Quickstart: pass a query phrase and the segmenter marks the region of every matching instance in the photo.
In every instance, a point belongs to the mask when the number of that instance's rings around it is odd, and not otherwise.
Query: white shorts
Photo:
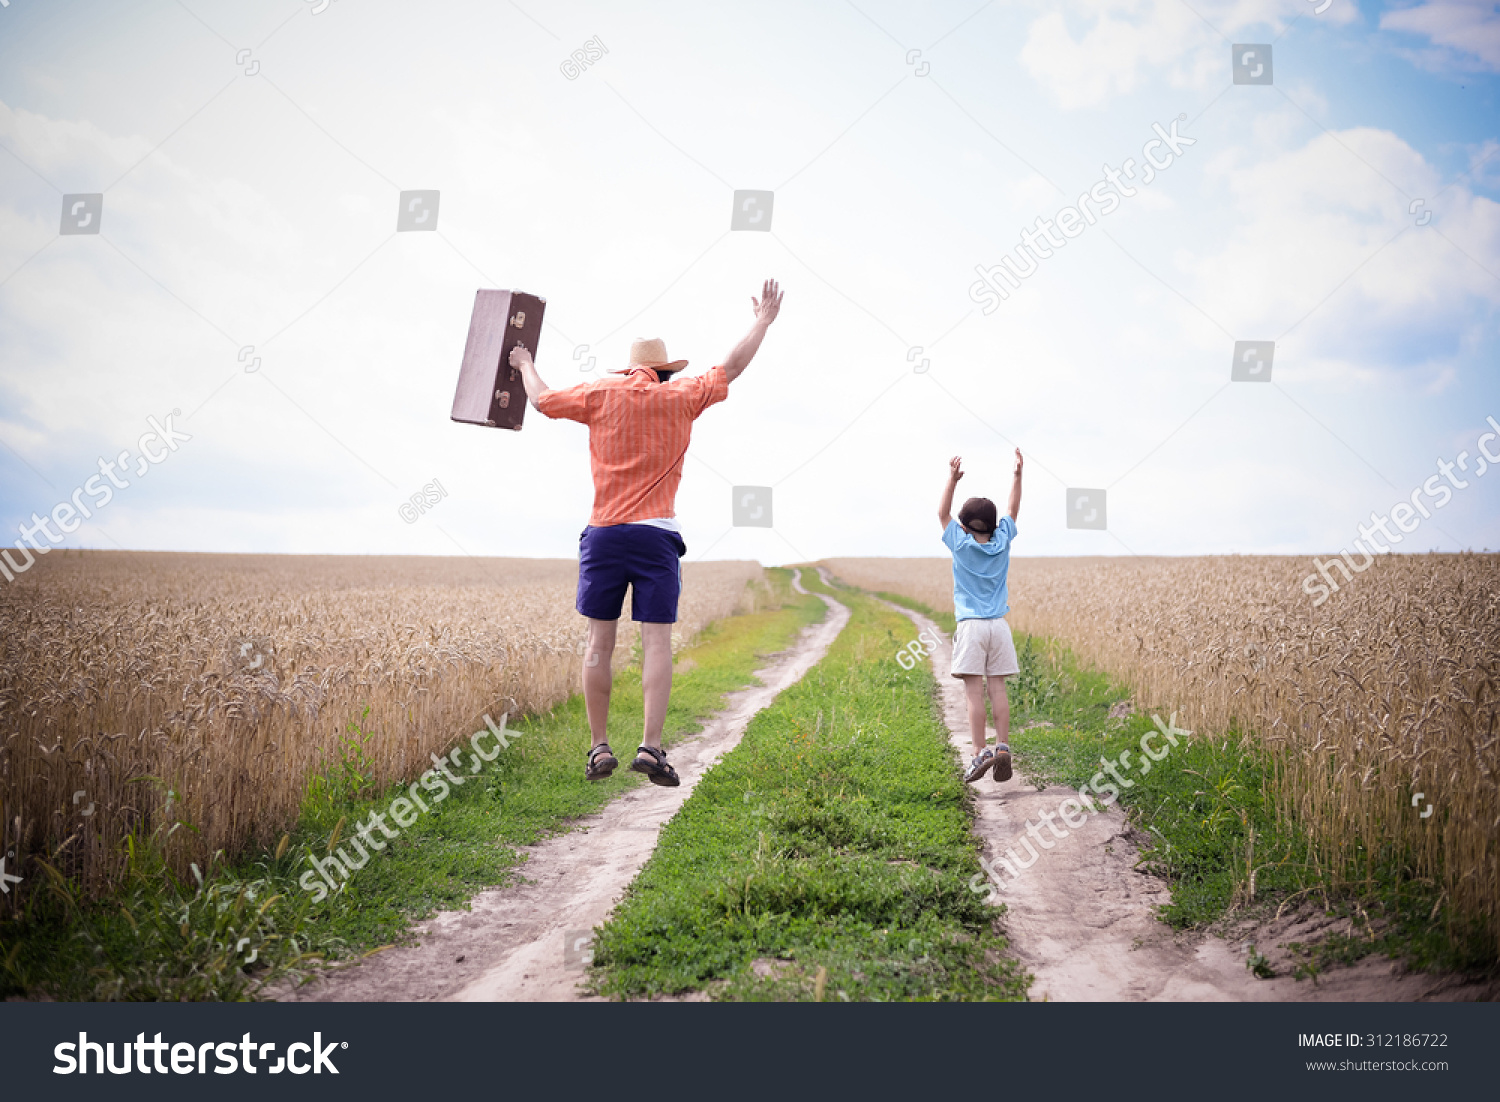
[[[1011,631],[1004,617],[993,619],[965,619],[957,623],[952,642],[951,674],[955,677],[970,675],[1011,676],[1020,673]]]

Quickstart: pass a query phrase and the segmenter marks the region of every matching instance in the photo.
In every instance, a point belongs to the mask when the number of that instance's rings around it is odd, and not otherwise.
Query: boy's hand
[[[1007,511],[1013,523],[1018,519],[1022,490],[1023,457],[1019,447],[1015,449],[1015,462],[1013,482],[1010,491]]]
[[[528,350],[518,344],[510,353],[508,362],[513,368],[522,369],[533,365],[532,357]]]
[[[963,476],[961,456],[953,456],[950,461],[950,472],[941,495],[938,512],[938,519],[945,532],[952,521],[951,511],[954,494],[957,483]]]

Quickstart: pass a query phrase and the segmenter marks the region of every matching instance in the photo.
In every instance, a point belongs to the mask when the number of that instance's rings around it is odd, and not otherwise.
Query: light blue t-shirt
[[[985,544],[976,540],[955,520],[951,520],[943,534],[943,542],[952,551],[953,565],[955,619],[994,619],[1004,616],[1008,611],[1007,581],[1010,545],[1017,534],[1016,525],[1009,515],[1001,515],[998,520],[996,530]]]

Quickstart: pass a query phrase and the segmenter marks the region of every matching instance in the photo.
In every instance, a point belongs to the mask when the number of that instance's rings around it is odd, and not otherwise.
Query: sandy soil
[[[567,1001],[582,998],[577,988],[588,959],[591,930],[603,921],[654,850],[660,827],[677,812],[708,768],[737,745],[750,719],[822,658],[850,617],[846,607],[823,597],[830,610],[823,622],[805,629],[795,644],[756,673],[761,684],[731,694],[727,708],[710,720],[700,734],[672,748],[671,759],[683,782],[676,789],[644,785],[625,794],[601,811],[578,822],[574,830],[529,848],[522,884],[479,894],[468,911],[442,912],[412,930],[418,945],[391,948],[350,966],[326,973],[300,988],[281,987],[266,994],[284,1001]]]
[[[1334,925],[1319,909],[1307,905],[1276,920],[1244,922],[1226,935],[1177,933],[1156,919],[1153,909],[1171,898],[1166,882],[1135,868],[1141,847],[1119,808],[1088,816],[1084,826],[1072,829],[1058,819],[1058,806],[1075,790],[1053,785],[1040,792],[1017,771],[1009,781],[997,784],[988,776],[977,782],[977,833],[985,840],[985,856],[992,862],[1014,850],[1024,862],[1033,851],[1037,859],[1016,878],[1001,869],[997,877],[1007,885],[998,895],[1009,910],[1001,922],[1017,956],[1034,976],[1031,998],[1058,1001],[1389,1001],[1488,999],[1500,996],[1499,984],[1475,985],[1451,976],[1409,972],[1385,958],[1368,958],[1354,966],[1321,973],[1316,984],[1291,978],[1282,945],[1290,941],[1312,942]],[[946,721],[964,765],[972,758],[962,683],[949,675],[951,651],[946,637],[927,617],[897,609],[943,642],[931,657],[943,694]],[[1277,978],[1258,980],[1245,965],[1250,944],[1270,959]],[[1038,829],[1030,852],[1020,844],[1029,821]],[[1058,837],[1043,827],[1045,811],[1067,836]],[[1013,731],[1011,744],[1024,746],[1026,735]]]

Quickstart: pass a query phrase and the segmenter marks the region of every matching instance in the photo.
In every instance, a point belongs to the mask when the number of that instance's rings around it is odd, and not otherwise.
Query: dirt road
[[[708,768],[737,745],[751,718],[819,662],[850,617],[847,607],[819,595],[830,608],[823,622],[804,629],[797,642],[756,673],[761,684],[731,694],[726,709],[711,719],[700,734],[673,747],[670,757],[683,782],[676,789],[644,785],[623,795],[600,812],[581,820],[574,830],[531,847],[524,868],[525,883],[479,894],[469,910],[443,912],[414,928],[416,946],[392,948],[347,968],[326,973],[300,989],[280,988],[270,994],[283,1001],[566,1001],[578,999],[591,929],[603,921],[654,850],[660,827],[677,812]],[[580,772],[586,740],[580,732]],[[805,594],[799,574],[793,586]]]
[[[1321,975],[1318,984],[1293,979],[1285,968],[1272,980],[1258,980],[1245,966],[1250,943],[1278,964],[1276,945],[1313,938],[1331,922],[1310,906],[1271,923],[1247,923],[1223,936],[1177,933],[1154,918],[1154,908],[1171,898],[1166,882],[1135,869],[1140,851],[1119,808],[1095,815],[1060,839],[1039,828],[1073,790],[1054,785],[1041,792],[1018,773],[999,786],[987,778],[978,784],[976,829],[992,862],[1019,845],[1029,823],[1037,824],[1037,858],[1000,895],[1008,910],[1001,922],[1018,958],[1034,976],[1031,998],[1064,1001],[1391,1001],[1495,998],[1494,986],[1469,985],[1453,977],[1411,973],[1381,957]],[[577,1001],[592,929],[603,921],[656,846],[659,829],[680,808],[707,769],[738,743],[750,719],[821,660],[850,617],[846,607],[824,596],[830,614],[757,673],[761,684],[730,695],[727,708],[709,721],[702,733],[674,747],[672,757],[683,783],[677,790],[645,786],[630,791],[571,831],[530,848],[521,884],[479,894],[468,911],[443,912],[414,928],[417,945],[390,949],[349,967],[326,973],[298,990],[283,986],[269,994],[284,1001]],[[965,763],[971,755],[961,682],[949,676],[950,649],[945,635],[925,616],[897,609],[942,643],[932,654],[952,743]],[[1024,746],[1024,731],[1011,738]]]
[[[1154,908],[1170,900],[1168,883],[1135,868],[1140,850],[1119,807],[1087,817],[1085,825],[1060,838],[1044,829],[1043,812],[1058,822],[1058,806],[1075,790],[1051,784],[1041,792],[1016,771],[1011,780],[997,785],[987,776],[975,785],[978,808],[976,829],[992,862],[1015,849],[1023,862],[1030,853],[1021,842],[1029,822],[1036,825],[1035,861],[1014,879],[1002,870],[998,878],[1008,886],[998,895],[1009,910],[1001,921],[1017,955],[1034,977],[1031,998],[1059,1001],[1398,1001],[1494,998],[1493,985],[1471,985],[1453,977],[1409,972],[1385,958],[1367,958],[1354,966],[1323,973],[1316,984],[1292,978],[1277,947],[1289,941],[1309,941],[1333,922],[1311,905],[1268,924],[1246,923],[1226,936],[1178,933],[1154,918]],[[946,723],[964,764],[972,757],[962,682],[949,675],[951,649],[946,636],[925,616],[897,609],[943,643],[930,657],[942,692]],[[1277,978],[1258,980],[1245,965],[1251,943],[1277,966]],[[1025,731],[1012,733],[1011,744],[1025,746]]]

